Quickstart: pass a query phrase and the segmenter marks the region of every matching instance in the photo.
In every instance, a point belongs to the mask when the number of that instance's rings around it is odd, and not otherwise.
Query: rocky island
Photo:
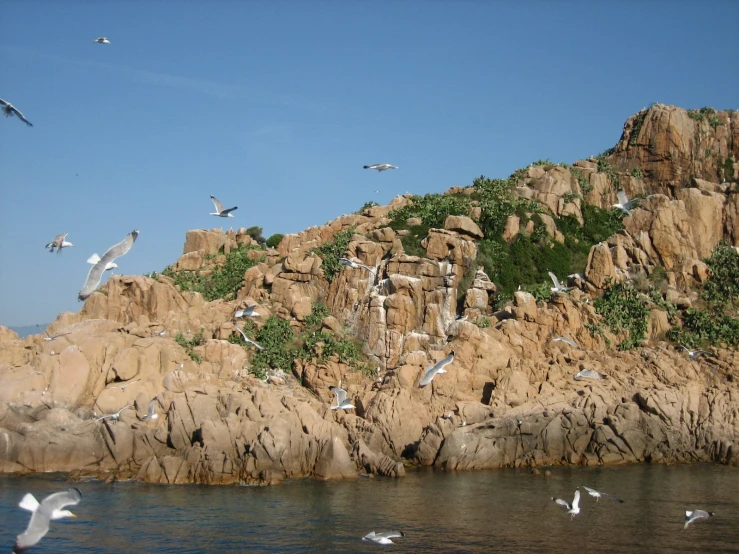
[[[599,156],[564,165],[540,160],[504,179],[476,178],[472,185],[425,196],[399,195],[386,207],[369,203],[357,212],[266,245],[256,231],[190,230],[182,256],[159,274],[113,277],[87,300],[79,313],[62,313],[43,335],[21,338],[0,326],[0,471],[13,473],[56,472],[162,483],[276,483],[289,477],[354,478],[360,473],[399,477],[413,464],[452,470],[522,466],[708,461],[739,466],[739,316],[739,113],[709,109],[691,110],[656,104],[630,117],[616,146]],[[426,387],[418,387],[425,368],[454,351],[454,361]],[[330,387],[341,383],[355,409],[333,411]],[[638,201],[626,213],[612,208],[620,190]],[[254,304],[257,316],[234,319],[235,311]],[[570,290],[551,290],[549,270]],[[357,261],[368,268],[340,265],[340,256]],[[245,342],[242,332],[262,347]]]

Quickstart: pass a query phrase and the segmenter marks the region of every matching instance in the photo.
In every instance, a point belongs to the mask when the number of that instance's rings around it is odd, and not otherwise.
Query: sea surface
[[[314,552],[528,552],[611,553],[739,552],[739,469],[707,464],[669,466],[644,464],[616,467],[576,468],[552,468],[552,477],[534,476],[521,468],[468,472],[411,471],[402,479],[364,478],[348,481],[291,480],[276,486],[253,487],[241,486],[153,485],[134,482],[103,483],[96,480],[69,484],[59,475],[24,477],[0,476],[0,550],[11,551],[15,536],[24,530],[30,515],[16,506],[27,491],[39,498],[74,485],[82,491],[82,502],[71,510],[79,517],[53,522],[49,534],[28,553],[87,553]],[[624,504],[583,495],[580,514],[571,520],[565,509],[550,501],[553,495],[571,500],[576,486],[584,484],[622,497]],[[382,546],[360,540],[367,532],[393,529],[407,533],[393,545]],[[699,521],[683,531],[684,511],[697,508],[715,512],[715,518]]]

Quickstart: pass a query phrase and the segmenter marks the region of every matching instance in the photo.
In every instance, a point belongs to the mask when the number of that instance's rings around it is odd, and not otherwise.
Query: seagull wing
[[[603,494],[598,491],[596,491],[596,490],[586,486],[580,486],[584,489],[592,496],[596,496],[601,494]]]
[[[212,195],[210,197],[214,205],[216,210],[219,214],[223,212],[224,209],[223,204]]]
[[[550,271],[548,274],[552,280],[555,288],[560,289],[561,285],[558,279],[554,273]]]
[[[336,398],[336,405],[339,406],[345,401],[347,396],[347,392],[343,388],[339,387],[330,387],[331,392],[333,392]]]
[[[579,508],[580,496],[581,496],[580,491],[576,489],[573,500],[572,505],[572,509],[576,510]]]
[[[100,282],[102,275],[105,270],[105,263],[99,261],[91,267],[89,271],[85,282],[78,295],[78,300],[83,301],[89,297],[97,288]]]
[[[554,500],[556,504],[560,505],[568,509],[568,510],[572,508],[572,507],[569,502],[563,499],[559,498],[552,498],[552,500]]]
[[[43,332],[49,339],[52,339],[51,335],[49,335],[49,334],[46,330],[41,328],[40,325],[36,324],[37,328]]]
[[[17,117],[27,124],[29,126],[33,126],[33,124],[25,118],[23,114],[16,108],[13,107],[13,110]]]
[[[626,194],[622,189],[617,192],[617,195],[618,203],[625,208],[628,203],[628,198]]]
[[[231,208],[221,210],[221,215],[226,215],[233,211],[234,211],[239,208],[236,206]]]
[[[423,387],[429,384],[433,379],[437,373],[447,365],[453,361],[454,357],[454,353],[452,353],[435,364],[427,368],[421,381],[419,384],[419,387]]]
[[[127,253],[131,249],[139,234],[139,230],[135,230],[130,233],[119,243],[109,249],[101,258],[101,262],[104,266]]]
[[[246,338],[246,342],[253,345],[255,347],[262,352],[264,349],[265,348],[256,342],[248,338]]]
[[[151,401],[148,408],[147,419],[151,419],[154,414],[156,407],[157,402],[156,398],[155,398],[151,400]]]
[[[374,536],[378,538],[385,538],[387,539],[403,537],[405,536],[405,533],[401,531],[387,531],[383,532],[375,533]]]
[[[605,497],[616,502],[623,503],[625,502],[621,499],[621,498],[611,494],[601,492],[600,494]]]

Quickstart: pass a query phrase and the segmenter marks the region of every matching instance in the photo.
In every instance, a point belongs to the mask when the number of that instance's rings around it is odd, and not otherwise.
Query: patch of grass
[[[486,316],[482,316],[484,317],[479,318],[474,321],[475,325],[482,329],[487,328],[489,328],[491,324],[490,319]]]
[[[643,177],[643,173],[640,167],[634,167],[631,171],[631,176],[638,179],[642,179]]]
[[[338,258],[345,257],[348,246],[356,229],[354,226],[338,233],[331,242],[327,242],[320,246],[310,251],[319,255],[322,259],[322,266],[324,277],[331,283],[341,270],[341,265]]]
[[[638,136],[648,113],[648,110],[641,110],[635,117],[631,135],[629,141],[629,145],[633,146],[638,143]]]
[[[175,271],[169,266],[162,271],[162,275],[173,278],[175,284],[182,290],[200,292],[207,301],[211,301],[222,298],[228,300],[235,297],[243,282],[244,274],[251,267],[264,260],[264,256],[256,260],[249,258],[249,251],[262,249],[258,247],[250,246],[233,251],[226,255],[223,263],[213,268],[211,272],[207,274],[200,270],[194,271]]]
[[[595,300],[596,312],[603,317],[610,330],[615,333],[626,331],[629,335],[617,346],[619,350],[628,350],[634,348],[640,340],[645,339],[647,328],[647,319],[649,311],[639,293],[624,283],[618,283],[607,288],[602,296]]]
[[[272,248],[277,248],[279,244],[282,240],[284,238],[284,234],[278,233],[271,235],[266,241],[266,246]]]
[[[683,344],[691,348],[704,345],[717,346],[739,347],[739,319],[728,316],[716,310],[700,310],[689,308],[684,315],[682,328],[674,327],[667,333],[667,338],[676,343]]]
[[[580,195],[574,192],[569,191],[565,193],[562,197],[563,201],[565,205],[571,203],[573,203],[575,200],[580,199]]]
[[[423,225],[429,228],[442,228],[448,215],[467,215],[471,204],[470,196],[462,195],[427,194],[423,196],[412,196],[412,203],[392,211],[388,215],[393,221],[396,227],[412,217],[422,218]]]
[[[175,342],[183,348],[192,360],[199,364],[202,362],[202,356],[194,351],[194,348],[203,344],[204,344],[205,340],[202,327],[199,332],[193,336],[193,338],[188,340],[181,332],[178,332],[175,337]]]
[[[714,306],[730,305],[739,299],[739,253],[725,242],[721,242],[716,247],[709,258],[705,260],[712,274],[704,284],[701,294],[702,298]]]

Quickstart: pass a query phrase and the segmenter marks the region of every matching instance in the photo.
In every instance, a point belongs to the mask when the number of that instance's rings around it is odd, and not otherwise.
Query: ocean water
[[[343,552],[407,551],[412,552],[610,552],[614,553],[739,552],[739,469],[722,466],[698,464],[673,466],[649,465],[585,468],[552,468],[552,477],[532,476],[525,470],[508,469],[470,472],[411,471],[402,479],[367,478],[330,482],[302,479],[268,487],[175,485],[171,486],[126,482],[107,484],[95,481],[68,484],[62,476],[0,477],[0,550],[11,551],[15,536],[24,530],[30,515],[16,506],[25,492],[32,492],[38,499],[73,485],[82,491],[83,501],[71,510],[79,517],[53,522],[49,533],[29,554],[66,553]],[[550,500],[553,495],[571,500],[576,486],[584,484],[622,497],[624,504],[582,496],[581,513],[572,520],[565,510]],[[366,532],[399,529],[407,534],[393,545],[382,546],[360,540]],[[716,517],[695,523],[683,531],[684,510],[696,508],[716,512]]]

